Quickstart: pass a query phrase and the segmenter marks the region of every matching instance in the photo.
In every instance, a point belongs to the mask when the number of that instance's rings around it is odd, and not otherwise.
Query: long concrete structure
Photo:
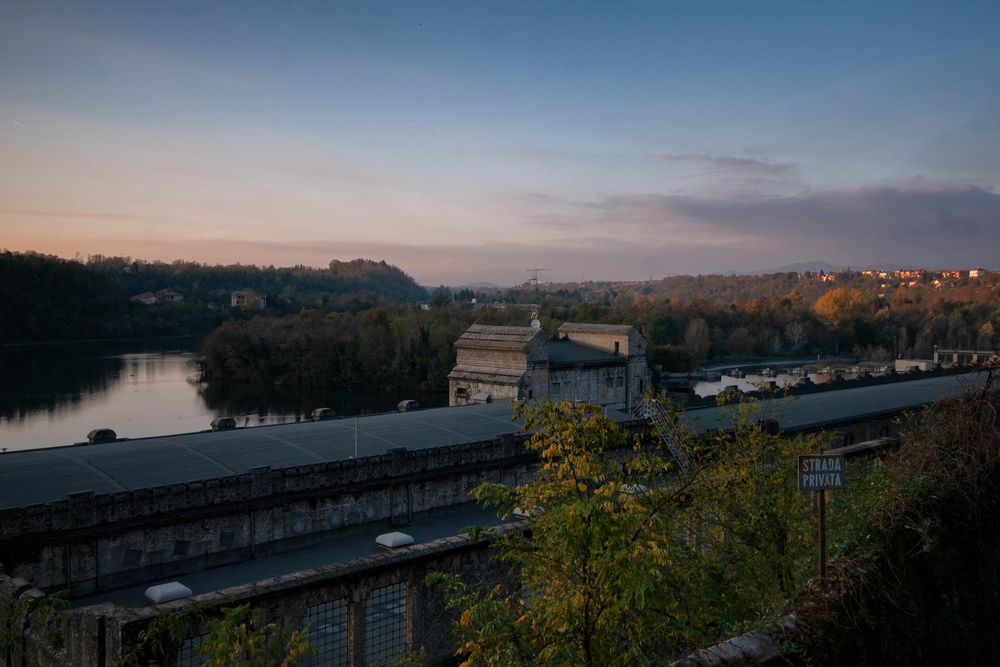
[[[283,623],[300,624],[319,606],[342,600],[351,619],[345,645],[350,647],[349,665],[368,665],[373,654],[367,649],[374,626],[364,618],[374,600],[400,584],[406,611],[400,619],[407,632],[400,645],[412,646],[428,627],[431,602],[419,588],[422,569],[412,569],[406,556],[337,562],[375,551],[374,536],[393,525],[411,525],[424,541],[455,532],[457,516],[478,517],[469,523],[489,523],[488,517],[466,508],[469,490],[488,480],[514,486],[528,475],[534,459],[524,450],[510,404],[496,403],[342,420],[191,434],[94,445],[9,452],[0,456],[0,560],[6,567],[10,590],[70,588],[80,623],[97,623],[79,654],[104,656],[113,665],[149,618],[177,607],[135,608],[141,586],[177,578],[193,583],[200,600],[241,600],[281,607]],[[980,374],[934,377],[805,395],[788,402],[778,399],[760,402],[761,417],[776,419],[785,433],[831,429],[843,444],[890,434],[895,416],[977,385]],[[454,550],[445,542],[429,550],[418,544],[414,553],[433,554],[434,562],[462,563],[466,571],[488,580],[500,573],[482,549],[460,539]],[[699,431],[728,427],[734,407],[725,406],[686,411],[681,417]],[[611,414],[634,429],[643,426],[624,413]],[[447,651],[447,642],[439,642],[434,651]]]
[[[249,473],[252,469],[264,466],[279,470],[380,455],[399,447],[416,450],[488,441],[520,431],[520,424],[514,420],[510,402],[377,415],[351,419],[266,426],[217,432],[205,432],[129,440],[88,446],[70,446],[14,451],[0,455],[0,510],[63,500],[69,494],[87,491],[103,494],[154,488]],[[976,382],[977,374],[964,374],[837,390],[801,396],[788,403],[780,398],[763,402],[762,413],[775,413],[784,431],[817,429],[865,417],[911,409],[957,393]],[[712,407],[686,411],[683,416],[703,429],[716,428],[726,420],[727,408]],[[632,418],[624,413],[612,413],[624,421]]]

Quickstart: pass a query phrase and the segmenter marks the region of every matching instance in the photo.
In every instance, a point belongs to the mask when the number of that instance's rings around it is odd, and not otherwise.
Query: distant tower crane
[[[528,281],[529,283],[533,282],[535,287],[536,293],[538,290],[538,283],[539,285],[538,277],[538,273],[547,269],[541,268],[524,269],[534,275]]]

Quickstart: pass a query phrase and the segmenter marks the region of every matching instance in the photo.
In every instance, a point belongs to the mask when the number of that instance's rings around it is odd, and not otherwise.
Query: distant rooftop
[[[589,365],[628,364],[628,358],[624,356],[616,356],[606,351],[582,345],[569,340],[549,340],[548,345],[548,359],[550,367],[577,365]]]
[[[588,323],[565,323],[559,327],[559,333],[594,333],[617,334],[627,334],[635,328],[631,325],[598,324]]]
[[[486,326],[474,324],[469,327],[459,338],[455,343],[456,347],[488,348],[520,351],[525,349],[535,337],[541,336],[547,338],[548,334],[542,330],[530,327]]]

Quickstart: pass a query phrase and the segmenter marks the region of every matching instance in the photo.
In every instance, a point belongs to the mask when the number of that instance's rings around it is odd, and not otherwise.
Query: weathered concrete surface
[[[767,636],[758,632],[751,632],[731,639],[708,648],[701,650],[690,656],[674,663],[672,667],[770,667],[789,664],[788,658],[777,644]]]
[[[72,619],[72,639],[63,653],[65,664],[116,665],[135,647],[139,634],[154,618],[202,604],[215,608],[249,603],[266,611],[268,621],[278,622],[288,628],[302,628],[308,607],[343,600],[347,606],[346,648],[351,667],[367,667],[370,663],[365,654],[366,629],[364,607],[372,591],[394,584],[405,584],[405,635],[407,648],[426,650],[431,660],[444,660],[455,650],[451,632],[451,617],[435,593],[423,585],[424,578],[430,571],[443,571],[460,574],[469,581],[489,585],[507,579],[506,570],[494,558],[486,542],[473,540],[465,536],[455,536],[344,562],[315,568],[164,604],[137,608],[123,608],[105,604],[79,608],[67,613]],[[512,524],[496,529],[497,533],[524,529],[522,524]]]
[[[24,577],[43,589],[68,588],[74,596],[226,564],[314,544],[347,527],[384,519],[404,526],[413,514],[469,502],[469,491],[485,481],[517,485],[527,473],[534,458],[524,450],[521,438],[507,437],[496,441],[413,451],[396,451],[379,456],[283,469],[257,468],[246,474],[193,483],[111,494],[77,493],[62,501],[0,512],[0,556],[11,574]]]

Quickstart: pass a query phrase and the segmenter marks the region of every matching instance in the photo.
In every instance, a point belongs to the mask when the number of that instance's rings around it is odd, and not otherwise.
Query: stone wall
[[[378,456],[283,469],[257,468],[245,474],[129,492],[96,495],[90,492],[73,494],[62,501],[0,511],[0,558],[12,575],[22,577],[43,589],[66,588],[75,596],[298,548],[327,538],[333,531],[366,522],[389,519],[393,524],[406,524],[413,513],[468,502],[468,492],[486,480],[514,484],[522,480],[533,460],[518,437],[510,436],[494,441],[412,451],[397,451]]]
[[[611,366],[579,366],[552,368],[549,372],[549,397],[554,401],[564,400],[589,402],[615,409],[625,409],[627,402],[627,367],[623,365]]]
[[[367,667],[378,657],[384,665],[402,650],[425,650],[432,662],[447,659],[455,649],[451,628],[451,618],[436,593],[424,586],[424,579],[431,570],[461,574],[466,580],[488,586],[508,579],[505,568],[492,557],[488,543],[463,536],[446,538],[336,564],[316,568],[164,604],[138,608],[123,608],[108,604],[78,608],[65,613],[67,646],[55,656],[57,664],[116,665],[136,647],[140,634],[155,618],[190,608],[194,603],[212,609],[248,604],[266,611],[267,621],[278,623],[289,629],[307,628],[307,639],[320,653],[314,659],[327,658],[333,664]],[[29,644],[29,655],[38,655],[44,648],[44,640],[35,637]],[[178,650],[190,650],[192,642],[170,647],[167,664],[172,664]],[[495,529],[495,533],[524,529],[519,523]],[[28,659],[24,666],[43,663]],[[0,595],[5,588],[0,580]]]

